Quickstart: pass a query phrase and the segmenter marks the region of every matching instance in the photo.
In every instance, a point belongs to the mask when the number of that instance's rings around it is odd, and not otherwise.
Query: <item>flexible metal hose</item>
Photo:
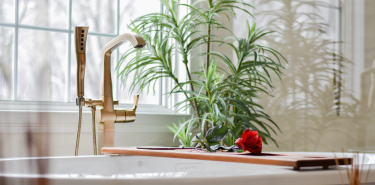
[[[82,114],[82,107],[83,106],[79,105],[79,116],[78,127],[77,136],[76,143],[75,152],[75,156],[79,155],[78,154],[79,146],[80,136],[81,130]]]
[[[93,143],[94,155],[97,155],[97,150],[96,139],[96,135],[95,120],[95,113],[96,109],[95,106],[91,108],[92,112],[92,127],[93,139]]]

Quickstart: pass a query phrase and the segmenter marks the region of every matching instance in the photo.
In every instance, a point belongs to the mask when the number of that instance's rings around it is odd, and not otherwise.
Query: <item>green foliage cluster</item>
[[[124,83],[130,75],[135,76],[130,86],[133,91],[137,86],[141,91],[154,89],[157,82],[163,78],[173,79],[174,87],[169,93],[176,93],[183,94],[187,99],[176,104],[180,109],[192,108],[194,114],[191,119],[169,128],[185,147],[195,145],[214,151],[220,148],[227,148],[233,146],[236,138],[240,137],[244,129],[248,128],[258,131],[265,144],[271,142],[277,145],[271,134],[276,134],[280,130],[276,123],[263,111],[263,107],[256,103],[256,99],[259,98],[258,93],[265,93],[269,95],[273,87],[270,72],[280,77],[281,73],[282,61],[287,61],[280,53],[273,49],[256,43],[261,38],[270,33],[246,22],[247,38],[238,38],[227,28],[216,19],[220,16],[236,16],[235,9],[251,14],[248,10],[253,6],[238,0],[198,0],[191,4],[183,4],[175,0],[161,0],[165,9],[164,13],[153,13],[142,16],[134,20],[128,27],[133,31],[143,36],[148,46],[141,50],[131,49],[124,53],[118,66],[122,66],[124,61],[129,61],[120,71],[120,77]],[[236,63],[222,53],[215,51],[210,46],[214,43],[229,46],[235,53]],[[176,54],[181,55],[181,61],[177,61],[185,67],[188,81],[177,78],[173,59]],[[211,34],[213,29],[228,31],[232,36],[224,38]],[[199,46],[205,46],[206,51],[191,57],[192,51]],[[201,63],[201,70],[193,71],[189,69],[190,63]],[[189,13],[181,17],[177,16],[180,7],[189,8]],[[192,138],[192,128],[197,129],[197,134]],[[199,77],[193,79],[193,74]]]

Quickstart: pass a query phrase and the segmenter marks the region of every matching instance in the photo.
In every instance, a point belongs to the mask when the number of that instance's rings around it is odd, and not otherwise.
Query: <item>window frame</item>
[[[10,23],[0,22],[0,26],[14,28],[14,40],[12,74],[11,100],[0,100],[0,111],[21,111],[44,112],[64,112],[77,111],[77,107],[74,102],[69,102],[70,98],[71,85],[70,78],[72,72],[71,67],[71,56],[75,54],[72,51],[72,47],[74,29],[72,27],[72,14],[73,10],[72,8],[73,0],[68,0],[68,24],[66,28],[57,28],[29,25],[19,24],[19,11],[20,5],[19,0],[15,0],[14,5],[15,13],[14,18],[14,23]],[[64,102],[48,101],[21,101],[17,100],[18,66],[18,43],[19,29],[38,30],[38,31],[57,32],[64,33],[68,35],[67,47],[68,51],[67,73],[65,77],[66,82],[65,87],[65,91]],[[137,112],[141,114],[176,114],[176,109],[173,105],[177,99],[177,95],[170,96],[165,94],[172,85],[170,80],[164,79],[165,80],[160,80],[159,104],[139,104]],[[114,38],[120,35],[120,0],[114,1],[117,5],[116,16],[116,34],[101,33],[95,32],[89,32],[88,35],[93,36]],[[116,78],[112,78],[113,88],[113,93],[114,99],[118,99],[118,96],[120,88],[120,81]],[[132,104],[120,102],[119,106],[115,108],[128,108],[132,106]],[[118,49],[115,53],[117,59],[119,59],[120,54]],[[180,115],[185,115],[189,114],[189,110],[184,113],[177,113]],[[163,12],[163,6],[160,2],[160,12]],[[118,70],[116,70],[114,75],[118,76]],[[111,65],[116,66],[118,60]],[[84,108],[84,112],[90,109]],[[97,97],[85,97],[88,98],[99,98]]]

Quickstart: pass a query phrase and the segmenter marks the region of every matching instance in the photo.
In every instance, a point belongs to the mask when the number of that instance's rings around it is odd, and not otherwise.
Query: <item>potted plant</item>
[[[227,28],[217,20],[217,16],[236,16],[234,8],[251,15],[248,9],[253,8],[251,5],[238,0],[201,0],[191,4],[183,4],[175,0],[161,0],[166,11],[160,13],[153,13],[142,16],[134,20],[129,26],[132,31],[142,35],[148,44],[143,50],[130,49],[124,53],[118,65],[122,66],[124,60],[129,62],[120,69],[120,77],[125,82],[130,74],[136,74],[131,84],[132,91],[137,86],[141,91],[154,87],[157,81],[163,78],[170,78],[174,83],[174,87],[169,93],[177,93],[182,94],[187,98],[175,105],[183,109],[191,108],[194,114],[191,119],[187,120],[171,129],[180,140],[183,145],[194,145],[212,151],[222,148],[233,149],[236,141],[246,129],[256,131],[263,142],[267,144],[271,143],[278,144],[271,136],[280,130],[276,123],[264,112],[262,107],[256,101],[259,93],[264,93],[269,95],[273,87],[271,83],[271,72],[280,77],[282,64],[286,59],[274,49],[258,44],[257,41],[271,32],[257,28],[255,23],[251,26],[246,22],[247,38],[238,38]],[[176,77],[176,71],[172,59],[175,54],[181,55],[181,61],[176,61],[185,66],[188,80],[183,80]],[[235,53],[236,64],[228,57],[223,54],[212,49],[212,43],[229,46]],[[212,30],[227,30],[231,37],[221,38],[214,34]],[[188,8],[190,12],[182,17],[178,17],[178,11],[181,6]],[[199,46],[204,46],[206,49],[192,57],[189,57],[193,50]],[[193,71],[189,68],[191,63],[195,65],[201,65],[201,70]],[[192,133],[195,127],[199,131],[193,138]],[[225,68],[218,67],[218,63],[224,64]],[[192,78],[193,73],[198,78]],[[205,29],[198,29],[199,25]]]

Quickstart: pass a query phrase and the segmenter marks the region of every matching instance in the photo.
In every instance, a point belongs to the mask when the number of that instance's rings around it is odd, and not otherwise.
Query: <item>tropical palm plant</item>
[[[171,78],[175,84],[169,94],[176,93],[183,94],[186,99],[176,104],[181,109],[186,109],[191,107],[194,111],[194,116],[180,125],[178,129],[173,131],[177,137],[179,132],[192,125],[199,129],[196,142],[213,152],[220,145],[234,146],[234,139],[238,138],[244,129],[249,128],[257,130],[266,144],[270,141],[277,144],[270,134],[277,134],[278,126],[272,120],[254,100],[258,98],[257,93],[261,91],[267,93],[274,88],[271,84],[271,71],[280,77],[281,62],[286,60],[279,52],[268,47],[257,44],[257,40],[270,33],[257,28],[255,24],[251,26],[247,23],[248,36],[244,39],[238,38],[227,28],[216,20],[217,16],[224,15],[229,17],[229,13],[235,16],[234,9],[239,9],[250,15],[249,11],[239,6],[253,7],[249,4],[236,0],[201,0],[191,5],[180,3],[174,0],[161,0],[167,11],[160,13],[153,13],[142,16],[134,20],[129,26],[132,31],[141,34],[148,44],[143,50],[130,49],[124,54],[119,63],[118,68],[129,58],[129,62],[119,72],[124,83],[131,74],[135,76],[130,86],[133,91],[137,86],[141,90],[149,90],[155,87],[156,82],[162,78]],[[229,46],[236,52],[237,65],[228,57],[214,50],[209,46],[213,43]],[[188,80],[184,81],[177,78],[174,63],[171,59],[177,54],[181,55],[181,62],[185,67]],[[212,28],[228,30],[233,42],[225,41],[229,38],[219,38],[210,32]],[[206,45],[206,51],[193,56],[198,59],[192,60],[189,56],[196,47],[202,45]],[[198,63],[202,58],[201,70],[193,72],[189,69],[190,63]],[[178,18],[178,10],[181,5],[190,9],[189,13]],[[219,68],[217,62],[223,63],[226,69]],[[206,26],[207,30],[198,30],[197,26]],[[198,8],[205,2],[207,8]],[[196,74],[199,78],[193,79],[191,74]]]

